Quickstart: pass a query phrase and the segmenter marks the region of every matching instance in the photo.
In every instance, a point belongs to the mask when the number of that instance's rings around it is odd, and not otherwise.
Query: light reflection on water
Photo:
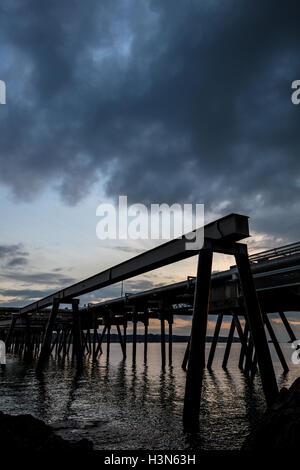
[[[201,432],[192,439],[182,433],[182,414],[185,378],[185,374],[180,367],[186,344],[175,343],[173,353],[173,366],[166,366],[165,372],[161,371],[160,344],[150,343],[148,347],[148,360],[146,366],[143,361],[143,344],[137,344],[137,359],[135,367],[131,360],[131,345],[128,343],[128,356],[126,361],[122,361],[119,344],[111,344],[109,361],[104,353],[95,365],[88,360],[82,372],[77,374],[71,359],[59,360],[51,360],[41,377],[36,376],[34,364],[28,365],[17,357],[8,356],[6,372],[0,372],[0,410],[13,414],[30,413],[57,427],[57,432],[65,437],[76,438],[86,437],[92,439],[97,449],[183,449],[193,447],[205,449],[235,449],[240,447],[244,439],[264,409],[264,403],[260,382],[256,377],[252,388],[237,367],[240,346],[234,343],[227,371],[222,370],[221,365],[225,344],[219,344],[216,353],[213,372],[205,371],[201,412]],[[291,345],[284,345],[285,356],[291,369],[288,375],[284,377],[281,373],[280,365],[275,363],[276,375],[281,386],[289,386],[299,374],[300,368],[290,363]]]

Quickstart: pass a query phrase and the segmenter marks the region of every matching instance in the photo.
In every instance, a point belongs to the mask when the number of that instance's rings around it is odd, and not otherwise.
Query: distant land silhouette
[[[189,339],[189,336],[177,335],[172,336],[173,343],[183,343],[181,342],[187,343]],[[159,343],[161,340],[161,335],[157,334],[148,334],[148,343]],[[110,334],[110,343],[119,343],[119,338],[117,334]],[[144,335],[140,334],[137,334],[136,340],[139,344],[144,342]],[[126,339],[127,343],[132,343],[133,338],[133,334],[127,334]],[[227,342],[227,337],[220,336],[218,339],[218,342],[225,343]],[[206,339],[207,342],[212,342],[213,336],[207,336]],[[234,337],[232,342],[238,343],[240,342],[239,338]],[[166,334],[165,337],[166,342],[168,342],[168,334]],[[106,334],[102,342],[106,342]],[[91,333],[91,337],[93,341],[93,333]]]

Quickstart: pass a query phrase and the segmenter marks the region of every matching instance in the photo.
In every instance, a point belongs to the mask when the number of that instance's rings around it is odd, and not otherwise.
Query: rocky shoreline
[[[300,376],[294,382],[289,389],[282,388],[275,403],[266,410],[258,425],[249,435],[242,446],[242,450],[251,451],[261,451],[265,452],[281,450],[298,450],[300,446]]]
[[[56,434],[54,429],[42,421],[28,414],[14,416],[0,412],[0,433],[1,451],[10,452],[16,452],[20,451],[25,452],[69,452],[73,454],[78,452],[83,453],[83,451],[85,455],[93,453],[93,446],[92,442],[86,439],[82,439],[78,441],[73,442],[64,439]]]

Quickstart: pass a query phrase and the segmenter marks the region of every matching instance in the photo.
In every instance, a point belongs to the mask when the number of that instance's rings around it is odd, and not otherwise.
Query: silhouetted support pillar
[[[73,327],[73,350],[74,354],[76,357],[77,365],[78,367],[82,367],[83,352],[82,337],[81,323],[80,319],[80,315],[78,307],[79,301],[78,299],[73,299],[72,302]]]
[[[90,329],[90,325],[88,324],[86,336],[86,341],[87,349],[89,356],[91,353],[91,338]]]
[[[144,358],[144,362],[148,361],[147,360],[147,355],[148,337],[148,316],[145,320],[144,325]]]
[[[226,346],[223,360],[222,364],[222,368],[225,369],[226,369],[228,361],[229,355],[230,355],[231,347],[233,340],[235,328],[235,321],[233,317],[232,320],[228,336]]]
[[[19,340],[20,340],[19,348],[18,352],[20,356],[21,355],[23,351],[24,345],[24,331],[21,331],[21,335]]]
[[[283,311],[279,311],[279,314],[282,321],[286,329],[291,341],[293,342],[297,339],[286,317]]]
[[[254,344],[258,362],[264,394],[268,405],[272,405],[278,394],[278,388],[275,375],[270,352],[265,332],[264,325],[256,292],[249,261],[247,247],[246,245],[239,245],[243,248],[243,252],[237,253],[235,257],[245,303],[246,314]]]
[[[126,358],[127,356],[127,322],[125,319],[123,326],[123,341],[125,353]]]
[[[183,419],[183,423],[185,430],[192,431],[196,431],[199,426],[199,417],[203,375],[203,370],[205,366],[205,348],[207,325],[209,303],[212,259],[212,250],[208,249],[201,249],[199,253],[197,275],[194,296],[194,304],[190,343],[188,366],[187,370],[184,402]]]
[[[126,357],[126,350],[125,350],[122,336],[119,324],[116,324],[116,326],[117,330],[120,343],[123,355],[124,360]]]
[[[31,320],[29,316],[27,314],[25,320],[26,321],[26,325],[24,343],[24,358],[27,362],[28,361],[32,360],[33,351],[32,344],[31,325]]]
[[[70,349],[73,339],[73,333],[72,328],[70,331],[67,350],[67,356],[69,353]]]
[[[250,381],[252,382],[254,379],[255,375],[257,371],[257,356],[255,352],[254,351],[253,359],[250,371]]]
[[[60,331],[58,330],[57,329],[55,339],[53,340],[51,345],[50,348],[50,353],[51,355],[53,351],[58,342]]]
[[[58,350],[58,355],[60,355],[65,345],[67,337],[67,332],[66,328],[63,328],[61,333],[60,342]]]
[[[58,349],[61,341],[62,333],[62,329],[60,329],[62,328],[58,329],[57,333],[55,353],[57,356],[58,352]]]
[[[69,337],[71,336],[71,330],[66,329],[65,332],[65,336],[63,346],[63,357],[65,357],[67,353],[67,349]]]
[[[7,352],[9,350],[13,335],[15,326],[17,320],[17,316],[14,314],[13,313],[9,329],[7,335],[5,342],[6,344],[6,348]]]
[[[16,332],[15,336],[14,345],[14,352],[15,354],[18,353],[19,345],[19,332]]]
[[[249,327],[247,322],[246,321],[243,334],[244,340],[241,346],[241,348],[238,366],[242,371],[244,367],[244,360],[247,349],[248,339],[249,331]]]
[[[253,357],[254,348],[253,341],[251,335],[250,335],[246,352],[245,359],[245,364],[244,371],[246,375],[249,375],[250,372],[252,367]]]
[[[235,324],[236,329],[240,340],[241,345],[243,345],[245,343],[244,339],[245,341],[244,335],[241,324],[239,320],[238,315],[233,311],[232,313]]]
[[[172,364],[172,346],[173,338],[172,333],[173,315],[170,315],[168,319],[169,329],[168,340],[169,340],[168,344],[169,348],[169,364]]]
[[[57,351],[58,357],[60,354],[63,346],[64,340],[64,332],[65,334],[64,328],[62,328],[60,334],[59,338],[59,342]]]
[[[110,342],[111,324],[110,319],[108,320],[107,329],[106,341],[107,343],[107,357],[109,357],[110,351]]]
[[[207,368],[210,369],[211,369],[217,344],[220,330],[223,318],[223,314],[221,312],[218,316],[215,328],[213,339],[211,345],[210,352],[207,364]]]
[[[94,356],[93,360],[96,360],[97,357],[99,352],[101,352],[102,355],[102,347],[101,349],[102,342],[104,338],[104,336],[106,332],[107,327],[108,326],[104,325],[103,331],[102,331],[97,348]]]
[[[161,352],[162,368],[164,371],[165,367],[166,358],[165,341],[165,320],[162,316],[161,319]]]
[[[84,331],[81,331],[82,347],[82,353],[84,354],[86,348],[87,352],[89,352],[89,348],[88,343],[87,333],[85,334],[84,335]]]
[[[40,335],[38,332],[35,336],[34,352],[34,357],[36,357],[38,353],[39,343],[40,339]]]
[[[96,346],[96,342],[98,338],[98,334],[97,330],[98,328],[97,319],[97,315],[98,314],[94,313],[93,324],[94,322],[93,335],[93,359],[95,359]]]
[[[289,370],[289,368],[287,364],[284,356],[279,344],[275,333],[273,329],[270,321],[266,313],[264,316],[265,323],[271,339],[272,341],[278,357],[280,361],[284,371],[286,374]]]
[[[50,354],[52,354],[54,348],[57,342],[58,336],[58,331],[56,331],[54,340],[53,337],[53,330],[52,332],[52,337],[50,347]]]
[[[182,364],[181,366],[184,371],[186,371],[188,359],[189,357],[190,338],[191,337],[189,337],[185,352]]]
[[[47,324],[40,353],[37,366],[37,369],[40,370],[42,369],[45,363],[48,359],[50,354],[52,335],[53,329],[58,312],[59,306],[59,301],[58,299],[54,299],[52,306],[52,308]]]
[[[133,338],[132,355],[132,359],[135,364],[136,358],[136,345],[137,327],[137,322],[136,313],[133,313],[132,319],[133,323]]]

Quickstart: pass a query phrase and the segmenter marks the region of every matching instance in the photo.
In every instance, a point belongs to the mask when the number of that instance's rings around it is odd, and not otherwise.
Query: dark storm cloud
[[[12,244],[10,245],[0,245],[0,260],[6,259],[12,257],[18,256],[22,256],[23,257],[28,256],[28,252],[24,251],[24,248],[22,244]]]
[[[33,284],[43,284],[63,287],[75,282],[75,279],[71,277],[66,277],[63,275],[56,273],[46,273],[42,272],[32,273],[14,272],[10,273],[11,272],[4,272],[6,273],[1,273],[1,277],[8,279],[25,283]]]
[[[300,238],[298,219],[299,212],[300,160],[298,156],[300,107],[291,104],[291,81],[300,78],[300,45],[299,24],[300,4],[296,1],[198,1],[148,0],[90,1],[88,5],[78,0],[71,2],[48,1],[2,1],[0,25],[1,78],[7,82],[7,105],[0,107],[2,127],[0,136],[1,182],[10,187],[17,198],[32,199],[48,184],[56,187],[68,204],[76,204],[95,184],[104,185],[109,195],[127,194],[133,200],[143,202],[200,202],[220,212],[238,211],[253,215],[256,229]]]
[[[14,257],[16,258],[12,258],[6,265],[6,267],[10,267],[23,266],[27,264],[28,264],[28,259],[24,257]]]
[[[0,260],[2,267],[9,268],[17,268],[28,264],[28,260],[29,252],[25,251],[23,246],[20,242],[20,244],[0,245]]]
[[[16,297],[20,300],[27,300],[29,301],[35,299],[39,299],[51,294],[53,292],[49,290],[22,289],[6,289],[1,292],[1,295],[5,297]]]
[[[1,296],[8,299],[6,300],[2,300],[1,306],[21,307],[32,302],[36,300],[47,296],[53,293],[53,291],[46,289],[1,289]]]
[[[130,246],[120,245],[116,245],[112,248],[113,250],[124,251],[122,252],[133,254],[137,254],[142,251],[137,248],[132,247]]]

